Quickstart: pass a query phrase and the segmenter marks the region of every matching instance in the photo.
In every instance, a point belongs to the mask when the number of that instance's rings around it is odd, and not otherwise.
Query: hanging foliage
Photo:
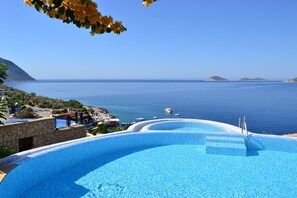
[[[82,28],[91,29],[91,35],[108,33],[112,32],[118,34],[127,30],[122,24],[122,21],[116,21],[110,16],[103,16],[99,10],[97,4],[91,0],[24,0],[24,3],[30,6],[34,6],[38,12],[42,12],[48,15],[49,17],[54,18],[61,20],[65,23],[72,24],[76,25],[78,28]],[[152,4],[155,0],[143,0],[143,5],[148,6]]]

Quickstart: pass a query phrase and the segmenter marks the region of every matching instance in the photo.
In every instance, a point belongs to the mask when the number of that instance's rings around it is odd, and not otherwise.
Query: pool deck
[[[5,164],[1,165],[0,163],[0,183],[1,183],[7,174],[16,167],[19,165],[15,164]]]
[[[285,134],[282,136],[293,137],[297,137],[297,133],[293,133],[289,134]]]

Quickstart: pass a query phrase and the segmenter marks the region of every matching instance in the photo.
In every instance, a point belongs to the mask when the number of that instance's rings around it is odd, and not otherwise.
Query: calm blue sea
[[[190,118],[207,119],[237,125],[240,117],[246,116],[247,123],[249,131],[263,133],[283,134],[288,133],[297,132],[297,84],[277,82],[214,82],[192,81],[123,81],[73,80],[71,81],[46,80],[42,81],[19,83],[8,83],[6,85],[29,92],[34,92],[39,95],[63,99],[75,99],[85,104],[93,106],[102,107],[108,109],[110,113],[120,118],[122,122],[130,122],[135,120],[135,118],[142,117],[146,119],[152,119],[155,115],[159,118],[174,117],[174,113],[178,113],[185,118]],[[163,110],[167,107],[171,107],[174,111],[173,115],[166,115]]]

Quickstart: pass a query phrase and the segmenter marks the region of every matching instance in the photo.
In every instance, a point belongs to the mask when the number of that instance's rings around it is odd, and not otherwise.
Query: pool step
[[[218,136],[206,136],[205,140],[206,150],[206,154],[212,154],[225,155],[242,156],[246,156],[247,154],[247,149],[244,138],[242,137],[219,136]]]

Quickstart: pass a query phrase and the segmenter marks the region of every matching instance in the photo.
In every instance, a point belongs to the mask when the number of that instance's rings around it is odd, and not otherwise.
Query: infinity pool
[[[247,136],[234,132],[209,133],[209,132],[154,131],[150,132],[128,132],[119,134],[73,141],[61,145],[42,148],[22,153],[17,157],[12,157],[4,159],[0,162],[20,164],[7,175],[0,185],[0,192],[1,198],[12,197],[100,197],[297,197],[297,169],[297,141],[293,138],[289,138],[251,134]],[[229,149],[243,149],[237,145],[246,146],[246,154],[242,155],[228,152],[222,152],[217,148],[218,153],[208,153],[207,146],[213,146],[213,140],[219,140],[214,145],[218,146],[225,145]]]

